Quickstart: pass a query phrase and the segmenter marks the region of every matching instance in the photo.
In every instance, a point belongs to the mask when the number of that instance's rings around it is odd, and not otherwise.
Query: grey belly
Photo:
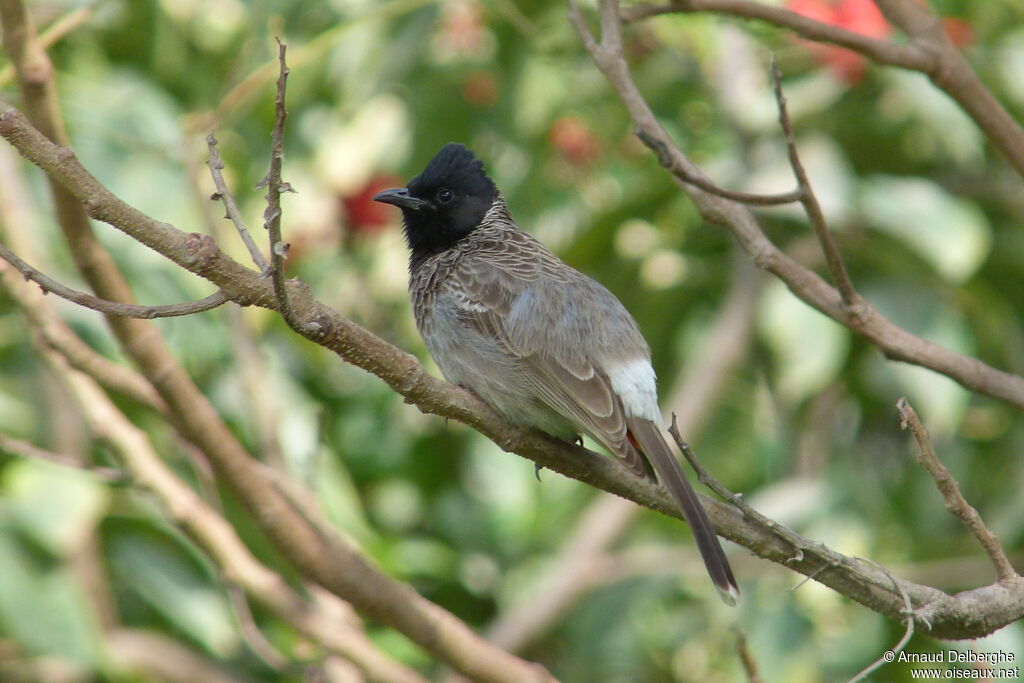
[[[455,306],[438,299],[429,313],[417,322],[429,352],[448,381],[471,390],[495,410],[513,423],[535,428],[567,441],[574,439],[581,430],[549,407],[537,396],[529,381],[529,371],[524,361],[509,354],[494,340],[484,336],[458,319]]]

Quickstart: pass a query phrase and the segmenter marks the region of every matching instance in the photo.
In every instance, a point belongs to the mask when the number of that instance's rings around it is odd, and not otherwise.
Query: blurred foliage
[[[258,234],[273,112],[273,35],[288,42],[291,73],[285,177],[299,192],[284,199],[290,273],[311,284],[321,300],[429,363],[405,301],[405,253],[393,211],[369,200],[377,189],[405,182],[449,139],[468,143],[484,160],[520,223],[571,263],[610,287],[634,313],[652,347],[664,398],[673,391],[730,288],[735,248],[725,231],[704,223],[631,132],[626,114],[566,23],[564,4],[533,0],[455,1],[99,0],[93,17],[51,49],[73,146],[87,167],[116,193],[147,213],[187,231],[212,231],[231,254],[248,259],[209,195],[204,137],[216,128],[232,188]],[[1011,372],[1024,373],[1024,232],[1020,180],[957,107],[921,75],[864,64],[835,70],[829,57],[766,25],[696,15],[665,17],[630,27],[627,46],[638,84],[682,148],[726,187],[765,191],[792,187],[766,74],[771,53],[778,57],[806,163],[857,287],[881,311],[912,332]],[[869,557],[907,577],[954,591],[991,583],[994,573],[976,544],[947,512],[896,421],[895,401],[906,394],[932,432],[937,450],[1020,567],[1024,537],[1024,423],[1013,409],[920,368],[896,364],[769,281],[759,297],[754,341],[693,445],[714,473],[770,516],[847,554]],[[529,595],[595,491],[544,472],[538,485],[532,463],[503,453],[469,429],[418,413],[375,379],[296,337],[273,313],[246,309],[239,318],[256,337],[263,359],[255,386],[244,381],[232,319],[227,310],[156,322],[193,377],[255,454],[261,449],[255,395],[270,403],[288,468],[311,487],[328,515],[393,574],[479,629]],[[247,648],[217,571],[146,496],[77,472],[0,455],[0,667],[19,656],[60,663],[68,680],[141,680],[104,654],[102,621],[168,634],[242,678],[295,679],[302,668],[276,673]],[[736,612],[720,606],[697,560],[608,579],[525,651],[566,681],[740,681],[733,625],[743,628],[766,681],[845,680],[898,640],[903,628],[811,582],[789,593],[800,577],[731,548],[746,600]],[[0,303],[0,430],[43,446],[109,465],[109,456],[89,440],[65,397],[28,352],[29,336],[11,303]],[[966,56],[1017,119],[1024,113],[1024,12],[1016,0],[964,3],[934,2],[959,28]],[[105,226],[97,227],[143,301],[165,303],[205,295],[210,287]],[[41,175],[26,169],[36,210],[31,259],[68,283],[81,286],[53,223]],[[768,234],[794,257],[824,273],[822,260],[800,212],[787,207],[760,212]],[[616,550],[664,550],[690,545],[688,532],[670,520],[645,512]],[[144,409],[121,402],[183,476],[198,477],[170,430]],[[951,647],[1024,653],[1024,631],[1015,624],[982,641],[951,645],[916,636],[908,650],[923,653]],[[113,359],[120,356],[99,315],[59,302],[61,313],[90,344]],[[257,608],[256,623],[296,663],[311,657],[284,623]],[[378,645],[433,677],[436,666],[400,637],[370,625]],[[262,560],[288,571],[227,497],[227,514]],[[73,0],[40,0],[31,6],[41,28],[84,3]],[[894,663],[877,680],[909,680],[909,666]]]

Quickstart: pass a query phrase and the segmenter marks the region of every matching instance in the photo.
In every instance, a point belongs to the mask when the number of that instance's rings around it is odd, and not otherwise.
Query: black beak
[[[375,195],[372,200],[394,205],[402,209],[419,210],[430,203],[428,201],[417,198],[410,195],[407,188],[396,188],[382,191]]]

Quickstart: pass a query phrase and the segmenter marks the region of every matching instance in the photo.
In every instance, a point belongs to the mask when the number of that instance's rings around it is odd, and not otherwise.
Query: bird
[[[513,424],[537,429],[569,443],[585,434],[601,444],[637,476],[657,480],[668,489],[691,528],[711,580],[726,604],[736,605],[740,590],[712,525],[665,438],[650,350],[636,323],[622,303],[607,288],[562,261],[514,222],[503,196],[473,152],[460,143],[447,143],[405,187],[382,190],[373,199],[401,209],[404,236],[409,248],[409,289],[416,325],[432,357],[447,381],[470,390]]]

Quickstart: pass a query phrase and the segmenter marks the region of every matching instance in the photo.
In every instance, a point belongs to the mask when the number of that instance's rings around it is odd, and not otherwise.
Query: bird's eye
[[[450,189],[445,188],[438,191],[437,195],[437,199],[439,203],[443,204],[447,204],[453,200],[455,195]]]

